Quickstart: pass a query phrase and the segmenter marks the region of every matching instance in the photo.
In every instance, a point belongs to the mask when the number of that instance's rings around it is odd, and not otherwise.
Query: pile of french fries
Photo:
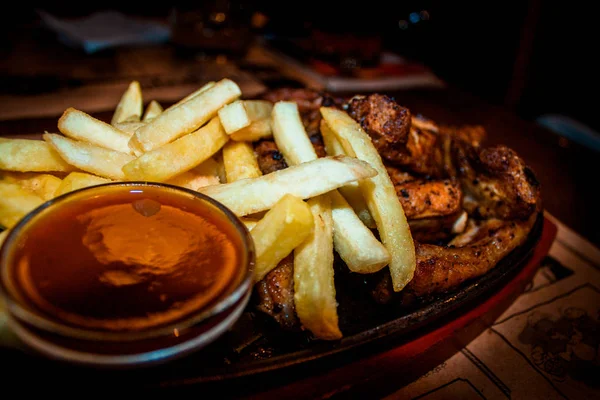
[[[294,269],[295,308],[303,327],[319,339],[334,340],[342,337],[338,322],[333,263],[335,251],[353,273],[370,274],[389,267],[395,291],[401,291],[412,278],[415,268],[415,254],[413,241],[404,212],[382,161],[369,137],[347,113],[339,109],[323,107],[321,129],[327,153],[326,157],[318,157],[305,131],[296,103],[243,99],[239,86],[230,79],[210,82],[166,109],[153,100],[145,106],[139,82],[131,82],[118,103],[109,124],[79,110],[69,107],[58,120],[58,133],[45,132],[42,140],[0,138],[0,225],[7,229],[0,234],[0,241],[18,221],[45,201],[77,189],[115,181],[163,182],[197,191],[218,200],[230,209],[246,224],[254,241],[257,256],[254,272],[254,282],[260,281],[287,256],[293,253]],[[262,138],[273,138],[288,164],[288,168],[263,176],[251,143]]]

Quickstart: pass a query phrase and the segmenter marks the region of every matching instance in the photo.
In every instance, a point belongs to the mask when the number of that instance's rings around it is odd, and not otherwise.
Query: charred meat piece
[[[258,164],[260,169],[263,174],[267,174],[288,167],[283,155],[279,150],[274,140],[270,139],[262,139],[254,143],[254,151],[256,155]],[[320,135],[314,135],[309,137],[312,144],[318,157],[325,157],[326,155],[324,144]]]
[[[397,167],[389,165],[385,165],[386,169],[391,180],[394,186],[410,181],[417,179],[415,176],[405,171],[404,171]]]
[[[388,96],[379,94],[372,94],[368,96],[355,96],[348,102],[347,111],[351,117],[359,123],[364,130],[371,138],[375,147],[382,156],[392,162],[397,156],[397,152],[405,150],[411,125],[411,115],[408,109],[399,105],[398,103]]]
[[[288,167],[282,153],[278,149],[275,142],[269,139],[263,139],[254,143],[254,151],[257,157],[257,161],[261,172],[265,175],[275,171],[283,169]]]
[[[408,220],[445,216],[455,214],[461,211],[462,207],[462,193],[460,185],[457,181],[449,180],[427,180],[419,179],[402,183],[395,185],[395,189],[402,205],[406,216]]]
[[[440,125],[438,128],[438,132],[442,135],[446,135],[453,139],[460,140],[464,142],[468,143],[472,146],[476,147],[480,146],[483,141],[487,135],[486,131],[484,127],[480,125],[463,125],[459,126],[449,125]]]
[[[373,298],[378,302],[384,304],[398,298],[404,300],[414,298],[422,298],[429,295],[447,292],[457,287],[464,282],[483,275],[496,266],[498,262],[518,246],[524,243],[538,215],[533,215],[526,221],[506,221],[495,219],[481,221],[475,226],[476,232],[469,231],[464,233],[469,239],[461,241],[462,247],[449,245],[443,246],[415,242],[417,265],[413,278],[401,293],[394,293],[389,272],[381,277],[372,291]]]
[[[420,244],[416,245],[417,267],[412,281],[407,285],[406,290],[417,296],[448,291],[465,281],[483,275],[491,269],[510,252],[525,241],[535,218],[531,218],[527,221],[505,221],[494,219],[487,220],[478,227],[478,232],[471,239],[469,243],[461,247],[446,247],[427,244]]]
[[[261,281],[257,282],[254,289],[257,296],[256,308],[271,317],[283,328],[289,330],[297,330],[301,327],[295,311],[294,295],[293,264],[293,255],[290,254],[279,263],[277,267],[270,271]]]
[[[445,216],[411,220],[408,220],[413,240],[420,243],[441,244],[446,243],[457,235],[463,233],[467,226],[468,214],[462,210],[457,213]]]
[[[348,102],[347,111],[352,118],[357,121],[373,141],[374,145],[384,160],[391,165],[403,167],[413,173],[424,176],[440,178],[444,176],[442,145],[438,134],[431,130],[412,127],[412,121],[410,111],[406,108],[399,105],[395,100],[388,96],[379,94],[374,94],[367,96],[356,96]]]
[[[453,145],[454,161],[456,165],[458,176],[465,194],[463,205],[466,211],[472,216],[483,219],[491,218],[510,219],[526,219],[541,207],[540,185],[533,172],[513,150],[505,146],[499,145],[486,148],[477,148],[461,141],[454,141]]]

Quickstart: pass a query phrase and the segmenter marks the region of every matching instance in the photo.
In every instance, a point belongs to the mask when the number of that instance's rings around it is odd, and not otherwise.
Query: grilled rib
[[[299,328],[300,324],[295,311],[294,295],[293,264],[293,255],[291,254],[284,259],[260,281],[255,284],[255,293],[257,296],[256,308],[260,311],[271,317],[283,328],[289,330],[294,330]]]
[[[382,277],[372,291],[373,298],[380,303],[387,303],[396,298],[421,298],[425,296],[446,292],[457,287],[464,282],[483,275],[496,266],[498,262],[518,246],[524,243],[538,215],[533,214],[527,221],[506,221],[495,219],[480,221],[469,230],[462,234],[467,240],[461,240],[459,235],[456,243],[460,243],[460,247],[452,245],[442,246],[415,242],[417,265],[413,278],[401,293],[394,293],[389,272]]]

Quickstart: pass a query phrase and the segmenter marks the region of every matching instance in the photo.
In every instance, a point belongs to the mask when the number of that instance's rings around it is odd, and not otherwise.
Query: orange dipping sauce
[[[153,186],[110,185],[97,188],[88,195],[77,194],[59,201],[35,216],[35,220],[23,227],[11,252],[7,254],[10,278],[4,280],[13,283],[10,293],[24,306],[49,319],[77,328],[114,332],[142,330],[171,324],[214,304],[240,280],[240,271],[248,265],[247,244],[237,225],[216,206],[185,192]]]

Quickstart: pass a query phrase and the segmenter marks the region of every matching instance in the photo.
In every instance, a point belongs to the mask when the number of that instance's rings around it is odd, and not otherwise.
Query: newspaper
[[[413,382],[385,398],[386,400],[405,399],[556,399],[600,399],[600,250],[591,244],[551,216],[546,214],[558,227],[557,237],[534,278],[526,290],[496,321],[493,325],[454,356]]]

